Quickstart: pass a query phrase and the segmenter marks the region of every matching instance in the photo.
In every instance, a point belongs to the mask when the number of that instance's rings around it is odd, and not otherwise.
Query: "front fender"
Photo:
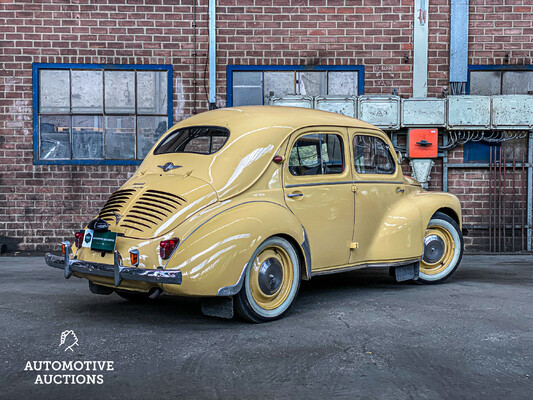
[[[170,294],[196,296],[232,295],[238,292],[242,283],[243,272],[254,251],[263,241],[272,236],[279,235],[287,236],[300,246],[303,242],[305,234],[302,227],[294,215],[285,207],[276,203],[261,201],[252,201],[236,205],[220,212],[199,226],[183,240],[169,261],[166,268],[179,269],[182,273],[182,285],[163,285],[165,291]],[[299,252],[304,253],[301,246]]]
[[[459,199],[454,194],[443,192],[418,192],[413,197],[420,211],[424,231],[435,212],[440,211],[448,215],[457,222],[460,229],[462,228],[462,220],[461,205]]]

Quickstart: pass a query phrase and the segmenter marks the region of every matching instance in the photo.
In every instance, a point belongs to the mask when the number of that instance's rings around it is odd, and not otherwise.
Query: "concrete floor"
[[[461,267],[447,283],[433,286],[394,283],[385,270],[368,270],[316,278],[303,284],[293,309],[284,319],[263,326],[202,316],[198,300],[164,297],[148,304],[131,304],[116,296],[91,295],[86,281],[74,278],[66,282],[61,271],[47,267],[41,258],[0,258],[0,292],[2,296],[0,311],[0,398],[11,399],[114,398],[253,399],[323,399],[327,398],[370,399],[530,399],[533,388],[533,255],[521,256],[465,256]],[[103,373],[104,383],[100,385],[34,385],[38,372],[24,371],[26,362],[43,360],[114,360],[114,371]],[[72,353],[59,346],[61,331],[74,330],[80,343]]]

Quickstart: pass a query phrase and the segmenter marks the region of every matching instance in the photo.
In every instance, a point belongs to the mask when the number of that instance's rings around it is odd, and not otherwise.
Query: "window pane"
[[[105,159],[135,159],[135,116],[108,116],[104,119],[106,120],[105,139]]]
[[[328,71],[328,95],[345,95],[349,96],[358,95],[358,71]]]
[[[356,135],[354,138],[354,164],[357,172],[361,174],[393,174],[396,168],[391,154],[387,145],[382,139],[372,136]]]
[[[103,116],[72,116],[72,150],[74,159],[103,159]]]
[[[167,117],[156,117],[146,116],[144,117],[137,117],[137,159],[143,159],[148,153],[156,142],[167,130]]]
[[[105,71],[105,109],[106,113],[135,113],[135,71]]]
[[[137,71],[137,112],[140,114],[167,114],[168,80],[168,73],[159,71]]]
[[[72,113],[102,113],[103,109],[103,83],[102,79],[103,75],[102,71],[88,71],[74,70],[71,72],[72,80]]]
[[[161,143],[153,154],[182,153],[212,154],[220,149],[225,143],[229,136],[229,132],[226,128],[210,127],[191,127],[177,130],[168,135]]]
[[[39,121],[40,143],[39,159],[70,159],[70,116],[66,115],[50,115],[46,116],[40,116]]]
[[[470,95],[497,95],[501,94],[500,92],[501,80],[501,71],[470,71]]]
[[[342,140],[338,135],[328,134],[311,134],[300,137],[295,143],[291,151],[289,159],[289,170],[291,174],[296,176],[307,175],[334,174],[339,174],[344,170],[343,159]]]
[[[70,113],[70,74],[69,70],[39,70],[39,112],[44,113]]]
[[[299,90],[299,94],[311,96],[326,95],[326,71],[320,72],[299,72],[298,75]]]
[[[533,94],[533,71],[503,71],[502,94]]]
[[[295,95],[295,71],[264,71],[264,104],[269,104],[269,97],[282,97],[286,95]]]
[[[262,71],[235,71],[233,74],[233,106],[248,105],[263,105]]]

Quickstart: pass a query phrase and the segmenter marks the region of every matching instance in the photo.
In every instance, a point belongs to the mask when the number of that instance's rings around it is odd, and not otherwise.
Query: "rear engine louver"
[[[122,189],[124,190],[119,190],[113,193],[109,198],[100,212],[98,217],[103,219],[110,223],[116,223],[116,219],[115,214],[122,215],[123,211],[125,207],[128,203],[130,199],[135,192],[135,189]]]
[[[119,226],[132,229],[139,232],[150,230],[159,225],[166,220],[178,210],[186,201],[184,198],[170,193],[156,190],[146,190],[135,202],[133,206],[129,209],[124,217],[120,221]]]

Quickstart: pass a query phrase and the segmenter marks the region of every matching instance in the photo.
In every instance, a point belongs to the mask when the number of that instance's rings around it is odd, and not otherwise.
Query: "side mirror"
[[[396,154],[397,154],[397,158],[398,164],[401,164],[403,160],[403,157],[401,152],[399,151],[397,151]]]

